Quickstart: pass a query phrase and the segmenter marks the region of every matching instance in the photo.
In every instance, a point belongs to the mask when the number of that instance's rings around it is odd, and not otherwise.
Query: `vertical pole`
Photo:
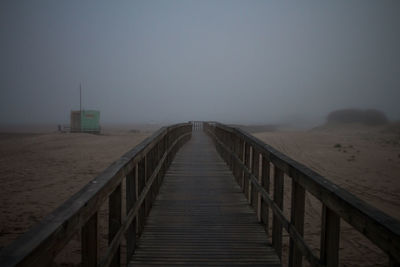
[[[82,244],[82,250],[81,254],[82,260],[82,266],[87,267],[93,267],[97,266],[97,211],[96,213],[91,216],[91,217],[82,228],[81,236]]]
[[[253,145],[252,150],[252,174],[256,177],[258,182],[260,182],[259,173],[259,157],[260,155],[256,148]],[[260,196],[260,195],[258,191],[256,191],[256,189],[252,184],[251,191],[252,201],[252,205],[255,210],[258,218],[260,222],[259,202]]]
[[[134,169],[126,176],[126,215],[130,214],[129,213],[132,209],[137,199],[136,196],[136,168],[132,168]],[[129,262],[130,258],[134,252],[135,247],[136,243],[136,221],[135,218],[129,226],[126,234],[127,252],[127,262]]]
[[[321,251],[320,258],[322,263],[329,267],[338,266],[339,262],[339,249],[340,227],[340,217],[333,211],[329,208],[323,204],[322,212],[321,235]]]
[[[240,139],[239,142],[239,156],[240,162],[244,164],[244,157],[245,143],[243,139]],[[239,183],[242,190],[243,193],[244,191],[244,172],[240,166],[239,177]]]
[[[122,204],[121,193],[121,184],[119,184],[115,190],[110,194],[109,199],[109,227],[108,240],[110,245],[115,236],[119,230],[121,226],[121,208]],[[110,266],[120,266],[120,246],[119,246],[111,262]]]
[[[244,162],[245,166],[249,169],[250,169],[250,144],[246,142],[245,143],[245,147]],[[244,185],[243,187],[246,198],[250,201],[249,196],[249,191],[250,193],[249,186],[249,174],[248,176],[247,172],[244,172]]]
[[[264,156],[266,155],[262,155],[261,183],[262,186],[267,192],[269,195],[270,181],[270,164],[269,160]],[[265,229],[268,236],[269,233],[269,209],[268,204],[263,200],[265,199],[261,198],[261,219],[265,226]]]
[[[278,207],[282,210],[283,210],[283,199],[284,179],[284,174],[282,170],[281,170],[276,166],[274,166],[274,201]],[[273,247],[274,247],[276,252],[280,259],[282,258],[282,225],[278,217],[274,214],[273,217],[272,241]]]
[[[82,110],[82,91],[81,82],[80,85],[80,113]]]
[[[146,173],[145,168],[145,158],[143,158],[138,164],[138,176],[137,180],[138,184],[138,196],[140,196],[144,187],[145,187],[145,177]],[[138,235],[140,236],[142,232],[144,226],[145,216],[145,201],[143,201],[139,209],[137,217],[138,219]]]
[[[292,177],[292,189],[291,218],[291,222],[301,236],[303,236],[304,232],[304,223],[305,201],[305,189],[299,183],[295,182]],[[294,242],[293,238],[290,238],[289,251],[289,266],[302,266],[302,256],[301,252],[296,246]]]

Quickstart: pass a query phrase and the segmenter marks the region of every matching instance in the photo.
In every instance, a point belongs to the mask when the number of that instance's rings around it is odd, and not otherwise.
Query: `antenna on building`
[[[80,112],[82,112],[82,91],[81,82],[80,85]]]

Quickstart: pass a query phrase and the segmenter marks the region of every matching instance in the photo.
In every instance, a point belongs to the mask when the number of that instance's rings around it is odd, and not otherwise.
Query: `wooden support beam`
[[[82,265],[84,267],[93,267],[97,266],[97,261],[98,239],[98,223],[97,225],[98,219],[97,212],[92,215],[92,216],[85,224],[82,229],[81,235],[82,253],[81,251]]]
[[[126,214],[130,214],[129,213],[132,209],[135,203],[137,198],[136,191],[136,172],[137,168],[135,167],[126,177]],[[127,260],[128,262],[130,258],[134,251],[136,243],[136,220],[133,220],[126,233],[127,252],[126,254]]]
[[[252,164],[251,170],[253,175],[259,180],[260,180],[259,175],[260,162],[259,159],[260,155],[259,151],[257,151],[255,147],[252,147],[252,157],[251,166]],[[251,186],[251,202],[253,207],[257,214],[259,220],[260,222],[259,208],[260,196],[259,192],[257,192],[254,186]]]
[[[292,179],[292,187],[291,218],[291,223],[300,235],[302,238],[304,233],[304,225],[305,203],[305,189],[299,184]],[[294,266],[298,267],[302,266],[302,255],[300,249],[297,247],[293,236],[290,237],[289,252],[289,266]]]
[[[322,209],[321,238],[321,253],[320,258],[322,263],[329,267],[334,267],[339,265],[339,250],[340,228],[340,217],[334,212],[325,205],[324,204]]]
[[[244,164],[245,152],[245,143],[243,139],[240,139],[239,150],[239,156],[240,162]],[[242,190],[243,193],[244,191],[244,172],[241,168],[240,173],[240,181],[239,185],[241,186]]]
[[[275,166],[274,167],[274,192],[273,199],[275,203],[280,210],[282,211],[283,207],[283,202],[284,180],[284,172]],[[278,217],[274,214],[273,219],[272,240],[272,244],[275,249],[276,253],[278,254],[279,258],[282,258],[282,224]]]
[[[261,185],[265,190],[268,194],[270,190],[270,163],[268,159],[263,155],[262,157],[261,174]],[[265,199],[261,198],[261,220],[264,225],[265,225],[265,229],[267,233],[267,236],[269,233],[269,209],[268,204],[263,200]]]
[[[121,195],[121,183],[111,194],[109,198],[109,229],[108,240],[110,245],[119,230],[121,226],[121,210],[122,206],[121,200],[122,202]],[[117,251],[113,257],[113,259],[110,266],[120,266],[120,246],[117,250]]]
[[[145,158],[143,158],[138,164],[138,196],[141,195],[142,191],[145,186],[145,177],[146,173],[145,168],[146,164],[145,162]],[[142,232],[144,226],[145,216],[145,202],[143,202],[138,213],[138,217],[137,215],[138,221],[138,235],[140,236]],[[168,157],[167,155],[167,159],[168,161]]]
[[[247,168],[250,169],[250,145],[249,143],[245,143],[244,150],[244,163]],[[250,201],[249,196],[250,189],[249,186],[250,185],[249,176],[247,173],[244,173],[244,187],[243,187],[246,198]]]

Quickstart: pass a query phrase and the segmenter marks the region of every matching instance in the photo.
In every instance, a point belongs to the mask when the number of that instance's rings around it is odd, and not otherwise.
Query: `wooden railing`
[[[269,211],[272,210],[272,244],[278,256],[282,256],[282,228],[286,230],[290,236],[289,247],[289,266],[301,266],[303,255],[312,266],[339,266],[339,249],[340,219],[344,220],[370,240],[387,254],[390,266],[399,266],[400,260],[400,222],[364,202],[353,195],[324,178],[320,175],[301,164],[284,155],[258,139],[242,130],[217,123],[204,123],[204,129],[214,140],[218,151],[231,169],[235,178],[251,204],[257,212],[260,222],[269,228]],[[321,236],[320,256],[315,255],[303,238],[305,207],[305,195],[306,191],[310,193],[322,202]],[[291,214],[290,219],[284,215],[283,208],[284,175],[290,177],[292,182],[291,203]],[[270,165],[274,169],[273,173],[274,185],[272,199],[270,193]]]
[[[193,127],[193,131],[202,131],[203,129],[203,121],[192,121],[189,123],[192,123]]]
[[[17,266],[50,266],[56,256],[76,233],[81,233],[81,244],[82,266],[120,266],[121,258],[121,242],[126,239],[126,256],[128,260],[134,252],[136,237],[140,235],[143,229],[145,219],[157,194],[165,172],[171,163],[175,154],[182,144],[191,138],[192,124],[185,123],[162,128],[116,161],[81,190],[44,219],[41,223],[30,230],[0,252],[0,267]],[[108,247],[106,253],[102,255],[97,255],[99,243],[97,230],[99,209],[107,200],[109,208],[108,223]],[[122,199],[122,185],[125,181],[125,199]],[[126,209],[122,210],[124,200]],[[123,212],[125,216],[121,216]]]

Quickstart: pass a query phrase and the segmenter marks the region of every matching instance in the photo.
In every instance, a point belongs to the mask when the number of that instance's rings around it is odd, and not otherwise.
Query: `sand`
[[[147,132],[132,132],[124,130],[117,130],[113,128],[101,135],[96,135],[80,133],[0,133],[0,248],[5,246],[22,234],[79,190],[110,164],[151,134]]]
[[[287,131],[258,133],[254,135],[282,152],[324,176],[328,179],[344,188],[363,200],[399,220],[400,218],[400,134],[395,131],[388,131],[386,127],[368,127],[356,125],[322,127],[309,131]],[[382,251],[342,220],[340,257],[342,266],[368,266],[387,265],[388,259]],[[315,253],[319,255],[321,203],[312,196],[308,194],[306,200],[306,209],[305,238],[307,243],[314,248]],[[286,209],[285,213],[289,215],[290,199],[290,179],[285,179],[286,186],[285,203]]]
[[[14,133],[8,134],[0,133],[0,247],[4,247],[65,201],[111,163],[150,134],[149,132],[139,132],[129,130],[143,127],[119,127],[115,126],[106,131],[104,135],[47,133]],[[383,127],[368,128],[354,126],[342,127],[323,127],[309,131],[282,131],[255,133],[257,137],[289,156],[311,168],[367,202],[400,220],[400,133]],[[343,266],[374,266],[387,264],[387,258],[380,250],[349,226],[342,222],[340,258]],[[306,205],[305,240],[319,254],[320,222],[321,204],[313,197],[307,194]],[[286,190],[285,197],[285,213],[289,215],[290,199],[290,179],[285,177]],[[72,251],[65,258],[78,255],[79,236],[73,240]],[[287,254],[288,247],[286,242],[284,249]],[[144,127],[153,130],[158,127]],[[100,215],[106,218],[106,214]],[[67,264],[61,266],[73,266]],[[287,241],[287,236],[283,239]]]

